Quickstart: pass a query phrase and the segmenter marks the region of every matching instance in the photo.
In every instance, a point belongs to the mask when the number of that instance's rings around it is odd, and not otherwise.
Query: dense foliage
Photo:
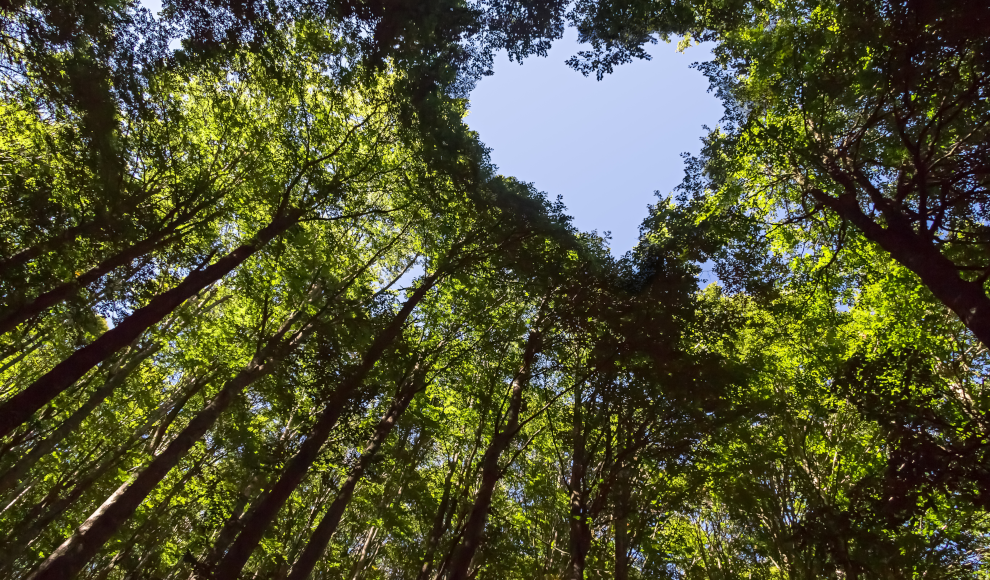
[[[169,0],[157,16],[130,0],[0,2],[0,197],[0,578],[306,579],[630,578],[985,578],[990,576],[990,318],[987,195],[990,172],[990,9],[977,0],[578,0],[411,1]],[[500,49],[519,59],[544,52],[570,22],[591,47],[568,61],[577,70],[602,77],[658,40],[714,41],[716,60],[701,65],[728,111],[688,167],[679,191],[650,207],[635,250],[615,259],[602,238],[575,230],[561,203],[495,170],[478,138],[462,122],[471,88]],[[719,280],[702,288],[703,267]]]

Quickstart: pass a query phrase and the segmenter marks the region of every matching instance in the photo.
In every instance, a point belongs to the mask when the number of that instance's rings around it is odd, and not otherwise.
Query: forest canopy
[[[990,572],[990,4],[978,0],[166,0],[157,15],[135,0],[2,0],[0,12],[0,578],[205,580],[730,579],[986,579]],[[727,111],[697,156],[686,158],[684,181],[645,210],[637,246],[620,258],[597,233],[578,231],[561,201],[497,170],[482,139],[464,124],[472,90],[503,50],[516,61],[544,54],[571,26],[585,45],[566,65],[601,79],[659,42],[712,43],[714,59],[698,65]]]

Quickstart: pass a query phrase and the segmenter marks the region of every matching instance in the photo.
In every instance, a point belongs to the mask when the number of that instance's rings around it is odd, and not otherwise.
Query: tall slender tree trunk
[[[182,477],[156,505],[147,519],[133,531],[101,573],[100,578],[104,578],[117,567],[116,563],[124,559],[130,551],[139,541],[148,537],[154,537],[155,532],[161,527],[160,522],[168,513],[168,509],[175,496],[179,494],[192,479],[200,473],[203,467],[211,458],[213,452],[207,452],[194,466],[185,473]],[[147,543],[154,549],[158,549],[162,545],[158,542],[152,541]],[[140,569],[140,565],[129,571],[129,576],[135,576]]]
[[[169,428],[179,415],[189,400],[201,391],[209,382],[209,377],[203,377],[194,381],[192,385],[184,392],[172,406],[155,430],[147,445],[148,453],[153,456],[156,454]]]
[[[179,285],[155,297],[145,306],[137,310],[112,329],[106,332],[93,342],[75,352],[29,386],[0,406],[0,437],[6,436],[74,383],[92,368],[132,342],[148,329],[163,319],[185,301],[224,276],[252,256],[269,242],[297,223],[302,214],[301,210],[291,210],[277,217],[255,235],[253,239],[243,244],[210,266],[190,273]]]
[[[349,575],[351,580],[359,580],[364,569],[364,565],[368,558],[368,550],[376,538],[379,531],[379,527],[372,526],[367,535],[365,540],[362,545],[362,548],[355,562]],[[372,555],[372,559],[377,553],[377,547]]]
[[[199,439],[213,426],[222,413],[244,389],[276,368],[284,356],[302,337],[312,324],[297,332],[289,339],[284,338],[291,326],[287,322],[246,367],[224,385],[207,406],[195,416],[185,428],[132,480],[124,484],[113,494],[60,546],[48,558],[31,577],[32,580],[53,580],[71,577],[79,572],[102,547],[117,530],[137,509],[147,496],[179,462]]]
[[[407,384],[402,385],[389,409],[380,421],[356,465],[352,469],[332,503],[311,536],[309,541],[301,554],[293,565],[287,580],[307,580],[326,549],[353,494],[356,485],[363,476],[365,471],[409,404],[416,391],[417,376],[415,371]]]
[[[152,252],[169,241],[169,238],[182,223],[177,223],[151,236],[124,249],[73,279],[57,286],[48,291],[0,316],[0,335],[10,332],[20,324],[38,315],[47,309],[64,301],[110,272]]]
[[[92,220],[70,227],[52,237],[37,243],[18,252],[7,258],[0,260],[0,274],[5,274],[8,270],[22,265],[41,255],[55,250],[81,237],[91,237],[109,225],[109,221],[103,218],[98,217]]]
[[[17,340],[0,356],[0,360],[6,361],[0,368],[0,374],[18,363],[43,345],[49,333],[44,332],[34,337],[34,341],[27,344],[18,344]],[[7,361],[5,360],[15,353],[18,355]]]
[[[532,363],[540,345],[540,334],[535,330],[530,332],[525,349],[523,364],[512,383],[509,406],[504,427],[494,435],[491,442],[482,459],[482,469],[481,482],[459,544],[455,550],[450,565],[449,580],[465,580],[469,577],[470,566],[481,543],[496,486],[502,475],[499,463],[502,454],[509,446],[517,432],[523,392],[529,381]]]
[[[217,536],[213,546],[203,559],[202,567],[209,569],[219,559],[236,536],[241,526],[244,514],[258,481],[257,475],[242,490],[235,504],[232,509],[231,514],[226,520]],[[190,576],[190,580],[195,577],[195,571]]]
[[[278,480],[257,506],[253,507],[237,539],[218,564],[214,574],[214,580],[236,580],[244,566],[286,501],[302,481],[328,438],[340,415],[346,402],[359,390],[368,374],[390,346],[400,336],[406,321],[415,308],[441,276],[440,272],[435,272],[425,280],[406,301],[400,311],[376,337],[365,354],[360,365],[339,385],[331,399],[331,403],[324,409],[297,452],[284,468]]]
[[[444,533],[449,525],[448,513],[450,509],[451,493],[453,478],[458,466],[459,453],[454,455],[450,462],[450,467],[446,475],[441,500],[434,518],[430,533],[427,537],[424,557],[416,580],[429,580],[436,549]]]
[[[88,472],[65,496],[59,497],[43,508],[36,506],[8,536],[4,541],[4,548],[11,556],[9,560],[0,557],[0,563],[6,565],[33,543],[44,530],[62,514],[98,481],[112,469],[117,467],[121,458],[126,455],[130,448],[120,449],[110,457]]]
[[[151,192],[147,190],[123,200],[120,204],[108,211],[98,213],[92,220],[69,227],[49,238],[23,249],[9,257],[0,259],[0,275],[5,274],[8,270],[24,264],[43,254],[56,251],[67,244],[82,238],[91,238],[106,230],[112,230],[117,222],[114,216],[127,214],[139,206],[144,201],[150,197]]]
[[[622,458],[622,452],[626,444],[626,436],[624,424],[620,415],[616,436],[617,440],[616,448],[617,452],[617,473],[615,487],[614,542],[614,580],[628,580],[628,557],[629,551],[628,528],[629,501],[628,470]]]
[[[152,344],[142,350],[123,366],[111,375],[102,386],[92,393],[85,403],[71,415],[57,428],[43,440],[35,445],[25,456],[0,477],[0,494],[17,484],[26,473],[43,457],[47,454],[70,433],[74,431],[112,392],[130,373],[146,359],[160,349],[159,344]]]
[[[587,554],[591,543],[591,535],[587,520],[587,507],[585,481],[587,457],[585,447],[582,392],[581,384],[575,387],[573,410],[572,428],[573,450],[570,482],[569,559],[566,576],[571,580],[583,580]]]
[[[44,528],[69,507],[107,472],[118,466],[119,460],[132,451],[135,447],[165,412],[167,405],[152,413],[140,428],[135,430],[127,441],[114,452],[109,459],[87,470],[80,467],[75,474],[68,476],[70,480],[85,472],[67,496],[57,497],[61,492],[60,486],[56,485],[48,495],[52,496],[35,504],[29,513],[5,541],[12,546],[13,551],[17,551],[13,546],[11,538],[15,532],[29,544]],[[193,382],[192,391],[202,387],[203,381]],[[117,372],[123,372],[127,369],[118,369]]]
[[[103,226],[103,220],[95,220],[70,227],[50,238],[20,251],[7,258],[0,260],[0,275],[11,269],[24,264],[40,255],[89,233],[99,231]]]

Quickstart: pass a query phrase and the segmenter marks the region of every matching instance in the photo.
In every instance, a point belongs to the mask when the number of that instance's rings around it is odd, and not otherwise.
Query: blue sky
[[[690,64],[710,58],[707,46],[694,46],[679,54],[674,45],[661,43],[650,48],[653,59],[623,65],[599,82],[593,77],[587,78],[565,66],[564,61],[581,49],[571,28],[554,46],[546,58],[532,57],[519,64],[502,55],[496,61],[493,75],[482,80],[472,94],[467,122],[489,148],[500,173],[530,182],[553,198],[561,194],[577,227],[582,230],[612,231],[612,255],[619,255],[635,246],[639,226],[656,191],[667,195],[683,178],[682,152],[698,152],[704,124],[714,128],[723,112],[715,95],[707,93],[708,80]]]

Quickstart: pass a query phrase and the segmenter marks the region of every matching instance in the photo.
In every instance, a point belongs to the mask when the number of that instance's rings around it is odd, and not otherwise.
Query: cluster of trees
[[[0,301],[0,578],[306,579],[632,578],[985,578],[990,572],[990,355],[988,182],[990,178],[990,10],[978,1],[549,0],[168,1],[158,16],[130,1],[16,0],[0,3],[0,157]],[[651,206],[635,250],[616,259],[599,236],[574,230],[562,204],[491,167],[482,144],[462,123],[470,90],[500,49],[519,59],[543,53],[569,22],[592,47],[569,61],[576,70],[601,77],[657,40],[714,41],[716,59],[701,66],[726,104],[727,116],[688,165],[681,190]],[[702,267],[717,273],[719,283],[701,287]]]

